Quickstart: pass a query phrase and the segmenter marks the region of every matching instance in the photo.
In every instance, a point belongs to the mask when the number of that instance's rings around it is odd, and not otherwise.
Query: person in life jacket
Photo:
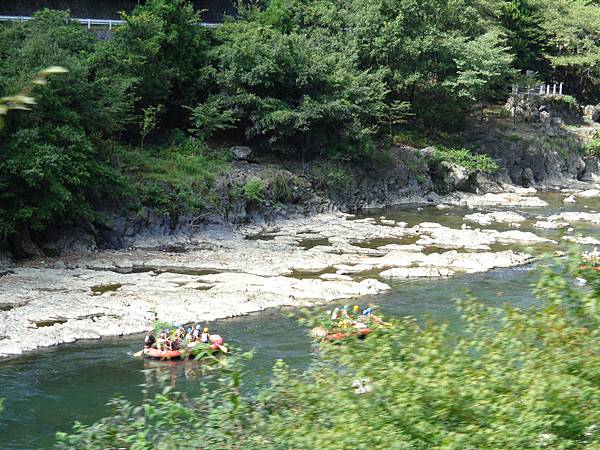
[[[167,336],[167,332],[162,332],[156,342],[158,350],[163,351],[167,350],[167,342],[168,344]]]
[[[183,335],[180,326],[177,326],[174,331],[173,334],[173,339],[175,340],[179,340],[183,338]]]
[[[185,340],[189,342],[193,340],[192,334],[193,330],[191,327],[188,327],[186,331],[185,338]]]
[[[151,348],[154,344],[156,341],[156,339],[153,331],[150,331],[144,340],[144,344],[145,348]]]
[[[198,323],[195,327],[195,328],[192,333],[192,337],[194,340],[198,340],[200,337],[201,331],[201,327]]]
[[[333,311],[330,317],[331,320],[337,320],[339,317],[339,309],[337,306]]]
[[[209,343],[210,343],[210,336],[208,332],[209,330],[206,326],[203,330],[203,331],[200,338],[201,342],[206,344]]]
[[[349,305],[344,305],[343,307],[340,315],[341,319],[350,320],[350,317],[348,313]]]

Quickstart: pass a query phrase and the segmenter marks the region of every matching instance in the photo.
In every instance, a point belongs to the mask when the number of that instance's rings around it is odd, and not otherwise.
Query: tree
[[[565,82],[570,92],[581,99],[597,101],[600,97],[598,90],[600,83],[600,35],[598,31],[600,27],[600,6],[583,0],[557,0],[546,4],[543,13],[544,20],[543,27],[549,37],[548,50],[546,57],[555,74],[555,79]]]
[[[46,85],[37,82],[35,90],[37,106],[25,114],[16,112],[8,117],[0,136],[0,239],[10,236],[28,236],[30,231],[41,231],[49,226],[93,219],[91,203],[98,198],[103,186],[113,175],[101,151],[103,142],[124,128],[132,104],[128,90],[128,80],[116,77],[110,79],[98,74],[94,56],[94,37],[78,24],[69,21],[68,13],[44,11],[35,15],[32,21],[4,26],[0,32],[0,91],[15,92],[45,67],[61,64],[69,71]]]
[[[180,127],[185,124],[186,112],[183,105],[192,105],[203,98],[203,90],[201,72],[205,63],[210,31],[203,27],[195,26],[201,21],[200,13],[194,10],[192,3],[186,0],[150,0],[138,5],[130,15],[123,14],[124,24],[116,29],[113,39],[105,43],[98,53],[102,65],[110,72],[134,78],[135,86],[137,123],[141,122],[142,110],[154,105],[163,104],[166,126]]]
[[[248,139],[284,152],[306,152],[314,154],[343,154],[350,158],[368,152],[369,143],[377,131],[377,119],[384,105],[385,90],[378,73],[367,70],[358,70],[351,55],[331,50],[330,39],[325,33],[312,35],[293,31],[286,33],[255,20],[225,24],[217,32],[219,44],[212,53],[214,64],[214,82],[218,88],[211,99],[225,109],[231,111]]]
[[[549,67],[545,55],[548,45],[549,36],[544,28],[543,3],[539,0],[510,0],[502,3],[501,23],[507,32],[507,41],[510,45],[515,58],[515,66],[519,71],[533,70],[543,77],[547,75]]]
[[[349,45],[358,56],[361,68],[376,68],[383,74],[388,92],[387,101],[403,100],[409,102],[417,120],[428,126],[432,125],[436,128],[453,127],[461,123],[472,104],[476,102],[510,72],[510,55],[496,25],[491,24],[489,5],[478,2],[429,0],[417,2],[410,0],[351,0],[346,15]]]

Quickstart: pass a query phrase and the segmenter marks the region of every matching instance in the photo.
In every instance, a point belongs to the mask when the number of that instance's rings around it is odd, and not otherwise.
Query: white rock
[[[442,225],[438,223],[428,222],[422,222],[417,225],[421,228],[428,229],[438,228],[442,228]]]
[[[493,222],[506,223],[517,222],[521,222],[526,220],[526,218],[519,214],[512,212],[496,211],[488,214],[478,213],[466,215],[463,220],[479,223],[481,225],[489,225]]]
[[[420,252],[424,250],[424,247],[416,244],[407,244],[403,245],[399,244],[389,244],[382,246],[378,247],[378,250],[390,251],[394,250],[398,251],[413,252]]]
[[[452,270],[444,268],[418,267],[413,267],[409,268],[395,268],[383,271],[379,275],[385,278],[413,278],[436,277],[447,277],[455,274]]]
[[[324,280],[331,280],[348,281],[352,281],[352,277],[335,273],[325,273],[327,274],[322,274],[318,277]]]
[[[334,266],[337,274],[341,274],[343,275],[349,273],[358,273],[367,271],[372,270],[373,266],[365,264],[349,265],[339,264]]]
[[[574,195],[571,195],[563,199],[563,202],[566,203],[576,203],[576,199],[575,199]]]
[[[552,215],[548,217],[548,221],[564,221],[569,223],[582,221],[589,222],[597,224],[600,223],[600,214],[596,213],[580,212],[563,212],[563,213]]]
[[[562,229],[568,227],[568,223],[564,222],[546,221],[537,221],[534,225],[534,227],[544,229]]]
[[[538,236],[530,232],[525,232],[516,230],[514,231],[508,231],[497,233],[497,241],[504,243],[520,243],[525,244],[547,242],[556,242],[556,241]]]
[[[586,237],[578,236],[563,236],[562,239],[564,240],[573,242],[577,244],[586,245],[600,245],[600,240],[597,239],[590,236]]]
[[[578,197],[585,198],[589,198],[600,197],[600,190],[598,189],[590,189],[584,191],[575,193],[574,195]]]

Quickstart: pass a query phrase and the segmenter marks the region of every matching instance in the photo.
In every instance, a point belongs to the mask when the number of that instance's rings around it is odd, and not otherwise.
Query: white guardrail
[[[116,19],[98,19],[76,18],[72,18],[69,20],[75,21],[86,26],[90,30],[92,26],[99,26],[108,27],[109,30],[112,30],[113,26],[117,26],[125,23],[125,21]],[[6,16],[0,15],[0,22],[5,21],[25,21],[32,20],[32,16]],[[217,27],[221,24],[217,23],[213,23],[201,22],[196,24],[197,26],[210,27]]]

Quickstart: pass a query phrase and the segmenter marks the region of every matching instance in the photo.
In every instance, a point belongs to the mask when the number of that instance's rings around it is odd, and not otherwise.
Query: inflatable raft
[[[351,337],[357,337],[361,340],[363,338],[372,331],[370,328],[360,328],[350,329],[342,331],[333,332],[329,332],[322,327],[316,327],[311,330],[312,336],[316,339],[321,341],[332,341],[345,339]]]
[[[341,332],[341,331],[334,333],[327,334],[324,338],[326,340],[332,341],[336,340],[340,340],[355,336],[359,338],[359,339],[363,338],[371,332],[371,329],[367,328],[362,328],[362,329],[347,331],[349,332]]]
[[[142,356],[147,359],[169,361],[187,359],[193,359],[196,349],[206,344],[196,343],[188,344],[187,349],[169,350],[160,350],[156,348],[145,348],[142,352]],[[223,338],[217,335],[211,335],[210,338],[211,343],[208,348],[211,353],[217,353],[221,351],[224,342]]]

